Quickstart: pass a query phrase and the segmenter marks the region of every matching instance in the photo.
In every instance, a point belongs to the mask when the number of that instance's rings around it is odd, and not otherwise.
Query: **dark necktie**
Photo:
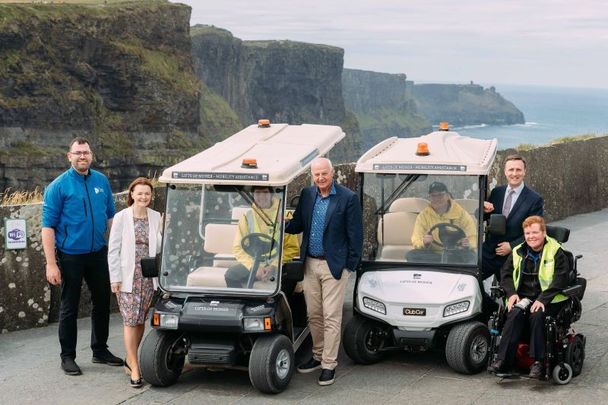
[[[503,207],[502,214],[507,218],[511,210],[513,194],[516,192],[512,189],[509,190],[511,191],[509,191]]]

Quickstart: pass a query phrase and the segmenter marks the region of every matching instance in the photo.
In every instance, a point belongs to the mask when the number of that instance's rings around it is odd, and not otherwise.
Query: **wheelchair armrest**
[[[567,288],[562,291],[562,294],[567,296],[569,297],[578,296],[579,294],[583,288],[583,286],[579,284],[572,286]]]
[[[495,299],[505,297],[506,294],[504,290],[501,286],[492,286],[490,287],[491,293],[491,297]]]

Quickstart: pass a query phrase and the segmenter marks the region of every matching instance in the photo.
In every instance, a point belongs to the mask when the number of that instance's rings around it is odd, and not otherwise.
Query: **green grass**
[[[527,151],[541,147],[549,146],[554,145],[565,143],[581,141],[590,140],[588,139],[593,139],[597,136],[593,134],[580,134],[582,135],[570,136],[562,137],[551,140],[548,144],[543,145],[525,144],[520,144],[515,147],[516,150],[521,151]]]

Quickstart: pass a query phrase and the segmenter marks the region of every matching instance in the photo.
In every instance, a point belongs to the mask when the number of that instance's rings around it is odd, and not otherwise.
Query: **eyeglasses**
[[[446,195],[446,192],[435,192],[437,193],[433,193],[429,194],[430,198],[435,199],[440,198]]]
[[[88,151],[73,151],[75,152],[70,151],[69,153],[73,155],[75,155],[79,157],[84,156],[84,157],[92,155],[92,152]]]

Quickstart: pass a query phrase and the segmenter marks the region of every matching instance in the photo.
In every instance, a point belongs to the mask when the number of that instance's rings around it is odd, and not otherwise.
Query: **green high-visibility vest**
[[[555,256],[558,250],[562,246],[554,239],[547,236],[540,261],[538,273],[541,291],[545,291],[550,285],[553,279],[555,263]],[[522,243],[515,247],[512,255],[513,259],[513,279],[515,288],[517,291],[519,285],[521,270],[521,266],[523,259],[519,253],[524,243]],[[552,299],[551,303],[557,303],[568,299],[568,297],[560,293],[559,293]]]

